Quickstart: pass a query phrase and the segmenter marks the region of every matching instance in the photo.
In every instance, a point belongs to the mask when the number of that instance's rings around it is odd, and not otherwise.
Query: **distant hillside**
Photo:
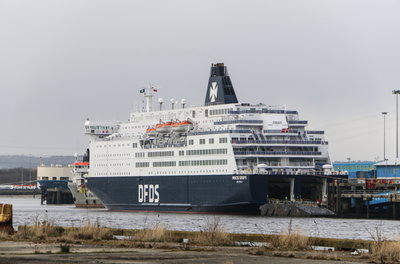
[[[0,169],[0,184],[29,184],[36,180],[37,176],[37,169],[18,168],[15,168],[11,169]]]
[[[75,161],[75,157],[71,156],[58,156],[42,157],[44,158],[34,156],[18,155],[0,155],[0,169],[23,168],[35,168],[42,162],[47,165],[52,164],[56,164],[67,165],[72,163]]]

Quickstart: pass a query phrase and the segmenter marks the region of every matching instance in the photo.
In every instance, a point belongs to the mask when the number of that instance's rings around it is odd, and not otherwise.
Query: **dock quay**
[[[73,204],[74,202],[73,196],[69,190],[62,188],[42,188],[41,191],[41,204],[43,205],[44,203],[49,204]]]
[[[336,213],[338,217],[374,218],[400,219],[399,207],[400,199],[400,178],[384,179],[376,178],[378,179],[361,179],[335,180],[329,184],[328,199],[329,202],[328,207]]]
[[[35,196],[36,194],[40,194],[40,190],[38,189],[0,189],[0,196],[3,195],[31,195]]]

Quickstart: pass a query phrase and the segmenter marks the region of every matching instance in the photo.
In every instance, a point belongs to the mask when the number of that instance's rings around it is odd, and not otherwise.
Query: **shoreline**
[[[295,251],[259,251],[253,247],[199,247],[185,248],[180,244],[164,244],[150,243],[135,247],[124,248],[113,245],[99,245],[83,244],[71,245],[69,248],[69,253],[62,253],[60,249],[60,244],[54,243],[38,243],[24,242],[0,241],[0,262],[20,264],[27,263],[158,263],[195,264],[200,263],[221,264],[249,263],[260,264],[264,263],[285,264],[292,264],[317,263],[325,264],[368,263],[369,260],[364,258],[351,256],[349,252],[335,252]]]
[[[161,225],[149,229],[135,230],[102,228],[95,224],[80,228],[53,226],[48,223],[39,223],[33,226],[19,226],[18,231],[10,235],[2,234],[0,240],[0,262],[11,263],[56,263],[62,260],[63,263],[86,263],[92,261],[99,261],[103,263],[183,263],[209,263],[213,264],[222,263],[276,263],[280,264],[299,263],[372,263],[367,250],[359,250],[355,255],[356,249],[364,249],[371,248],[373,242],[364,240],[332,239],[306,237],[294,232],[290,243],[295,243],[295,245],[285,246],[281,243],[277,246],[272,246],[278,241],[289,238],[291,235],[236,234],[228,233],[218,230],[218,226],[209,226],[215,230],[209,229],[197,232],[165,230]],[[307,245],[296,245],[298,241],[307,240]]]

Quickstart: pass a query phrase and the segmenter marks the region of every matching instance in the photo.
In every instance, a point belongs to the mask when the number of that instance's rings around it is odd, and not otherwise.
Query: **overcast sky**
[[[400,89],[400,1],[336,0],[332,1],[274,0],[251,1],[215,0],[187,1],[150,0],[142,1],[93,1],[36,1],[0,0],[0,154],[65,155],[83,152],[89,140],[83,133],[83,124],[87,116],[94,120],[126,120],[139,97],[139,89],[150,82],[160,87],[159,96],[165,98],[186,98],[189,105],[203,105],[211,62],[223,62],[227,65],[239,101],[252,103],[285,104],[291,109],[298,110],[301,118],[309,121],[309,129],[324,129],[329,142],[331,160],[343,160],[349,157],[355,160],[372,160],[383,157],[383,122],[382,111],[387,111],[387,157],[395,158],[395,96],[391,94],[393,89]]]

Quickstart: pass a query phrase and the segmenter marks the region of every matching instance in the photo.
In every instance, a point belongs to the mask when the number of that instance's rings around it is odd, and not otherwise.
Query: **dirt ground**
[[[72,245],[70,248],[70,253],[60,254],[60,244],[38,244],[27,242],[18,242],[0,241],[0,263],[12,264],[39,263],[133,263],[149,264],[151,263],[202,264],[245,264],[250,263],[259,264],[263,263],[284,264],[309,264],[318,263],[325,264],[368,263],[366,259],[350,259],[353,261],[347,261],[350,257],[348,252],[261,252],[254,248],[237,247],[229,248],[222,247],[205,249],[193,248],[187,250],[177,249],[119,248],[107,246],[79,245]]]

